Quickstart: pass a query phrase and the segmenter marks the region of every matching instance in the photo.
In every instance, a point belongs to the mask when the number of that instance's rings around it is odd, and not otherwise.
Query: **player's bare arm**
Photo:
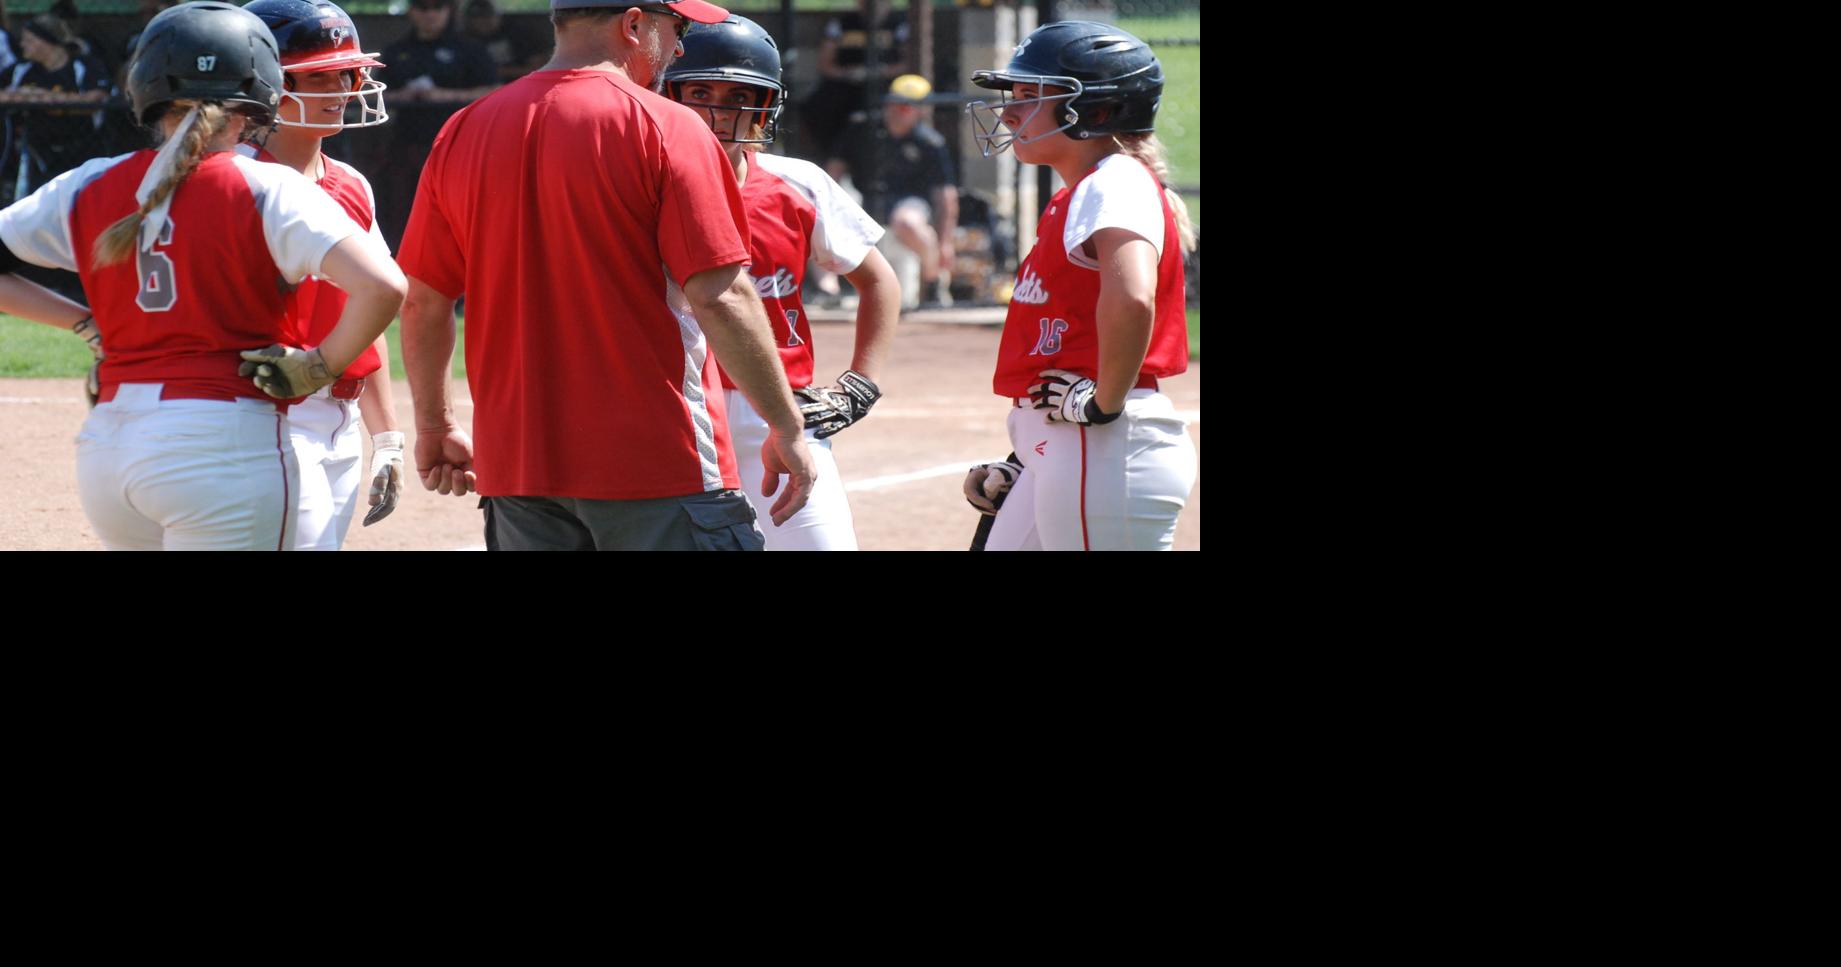
[[[852,368],[872,381],[879,381],[882,364],[892,343],[900,313],[900,292],[897,277],[881,252],[872,248],[856,269],[845,275],[859,294]]]
[[[402,340],[405,372],[410,385],[417,433],[415,452],[416,467],[426,489],[462,497],[474,486],[471,440],[455,420],[450,398],[448,381],[456,337],[454,301],[420,280],[410,277],[408,294],[402,306]]]
[[[1150,241],[1126,229],[1108,228],[1097,231],[1090,240],[1099,267],[1101,282],[1096,314],[1099,342],[1099,376],[1096,397],[1102,410],[1108,413],[1122,412],[1127,394],[1137,379],[1148,353],[1154,327],[1159,255]]]
[[[347,303],[338,323],[318,348],[333,372],[342,372],[367,348],[379,339],[402,305],[407,292],[407,280],[393,261],[365,236],[353,234],[335,245],[323,258],[320,274],[346,292]]]
[[[816,471],[804,440],[804,421],[794,398],[772,338],[772,331],[755,285],[739,263],[699,272],[685,281],[682,290],[722,367],[770,427],[770,436],[763,448],[763,463],[768,476],[762,481],[762,495],[775,494],[777,474],[787,474],[789,481],[771,510],[775,524],[783,523],[806,504]]]
[[[88,308],[11,272],[0,272],[0,311],[43,324],[69,330],[77,323],[92,316]]]

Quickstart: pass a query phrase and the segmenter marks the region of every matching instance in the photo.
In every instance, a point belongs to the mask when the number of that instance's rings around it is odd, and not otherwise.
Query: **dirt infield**
[[[1005,404],[990,393],[989,384],[999,333],[996,327],[908,324],[900,330],[882,387],[885,394],[868,420],[836,437],[836,457],[849,494],[861,547],[872,550],[908,549],[963,550],[978,520],[959,494],[964,471],[971,463],[1003,457],[1010,449],[1004,430]],[[85,415],[80,381],[0,379],[0,549],[101,549],[80,507],[76,489],[74,439]],[[424,490],[413,477],[394,516],[372,528],[352,527],[347,550],[476,549],[483,545],[476,498],[443,497]],[[814,323],[818,374],[828,379],[848,367],[852,325]],[[1191,434],[1200,446],[1200,363],[1164,385],[1164,390],[1191,421]],[[1200,485],[1199,480],[1177,530],[1177,549],[1200,549]],[[399,421],[406,430],[413,426],[407,390],[398,384]],[[457,408],[464,424],[471,425],[471,407],[464,403]],[[468,400],[465,381],[456,381],[455,400]]]

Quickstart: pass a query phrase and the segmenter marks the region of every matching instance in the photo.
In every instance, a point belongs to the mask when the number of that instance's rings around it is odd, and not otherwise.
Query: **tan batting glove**
[[[275,399],[291,399],[309,396],[320,388],[336,381],[338,374],[331,372],[319,350],[305,350],[276,344],[264,349],[245,351],[239,354],[245,361],[239,366],[238,375],[251,378],[255,386]]]

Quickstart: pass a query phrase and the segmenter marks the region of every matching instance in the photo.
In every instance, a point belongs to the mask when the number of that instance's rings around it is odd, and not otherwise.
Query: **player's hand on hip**
[[[239,365],[238,375],[252,379],[255,386],[271,397],[282,399],[293,399],[310,395],[319,389],[336,381],[338,374],[331,371],[318,349],[308,350],[275,344],[263,349],[243,351],[240,355],[244,362]]]
[[[383,519],[393,512],[401,492],[405,435],[399,431],[387,431],[372,435],[374,457],[371,466],[370,510],[363,519],[362,525],[367,527]]]
[[[464,496],[471,491],[477,492],[476,476],[473,470],[473,446],[469,435],[454,425],[424,429],[419,429],[414,452],[419,475],[425,488],[446,495]]]
[[[1023,467],[1018,463],[1006,460],[977,465],[971,468],[963,482],[963,492],[969,503],[983,514],[995,516],[1008,493],[1022,473]]]
[[[840,376],[837,388],[809,386],[796,391],[795,395],[806,428],[816,430],[815,437],[825,439],[862,420],[882,394],[877,386],[865,376],[853,370],[848,370]]]
[[[1105,413],[1097,401],[1097,385],[1095,381],[1073,372],[1059,369],[1046,369],[1038,375],[1043,382],[1030,386],[1028,395],[1035,400],[1034,409],[1048,411],[1047,419],[1052,422],[1062,422],[1087,425],[1104,425],[1117,419],[1123,413]]]
[[[763,444],[762,457],[764,472],[761,492],[763,496],[773,496],[778,486],[778,476],[785,475],[788,479],[770,510],[770,517],[777,527],[793,516],[807,503],[816,477],[816,467],[802,432],[785,437],[774,430]]]

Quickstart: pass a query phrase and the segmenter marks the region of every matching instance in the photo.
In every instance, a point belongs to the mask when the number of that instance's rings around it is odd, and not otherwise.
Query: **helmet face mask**
[[[1015,76],[992,71],[979,71],[974,74],[974,83],[1000,91],[1000,101],[994,105],[982,100],[967,103],[966,112],[974,119],[975,133],[983,157],[990,158],[1017,144],[1029,145],[1074,128],[1080,121],[1080,114],[1071,104],[1085,92],[1081,81],[1071,77]],[[1051,105],[1059,109],[1062,123],[1049,131],[1031,136],[1023,136],[1040,112]],[[1013,130],[1003,123],[1002,117],[1011,109],[1030,108]],[[1034,85],[1039,96],[1019,99],[1013,95],[1016,84]],[[1068,93],[1048,95],[1039,93],[1050,87],[1064,88]]]
[[[286,71],[290,82],[305,74],[329,72],[333,70],[352,70],[357,82],[356,89],[337,92],[313,93],[284,89],[281,98],[297,103],[301,121],[291,121],[277,114],[278,127],[331,130],[374,127],[390,120],[382,96],[388,86],[369,77],[369,68],[322,68],[312,71],[291,68]],[[308,123],[306,118],[320,117],[328,99],[337,99],[347,115],[354,101],[358,109],[359,119],[353,122],[344,118],[326,123]]]
[[[679,41],[682,53],[663,70],[664,91],[671,99],[685,104],[705,118],[721,142],[735,144],[772,144],[787,95],[782,79],[782,65],[777,43],[762,27],[747,18],[733,15],[717,24],[693,24]],[[685,101],[685,89],[700,81],[744,85],[758,92],[753,106]],[[735,112],[726,137],[719,116],[723,112]],[[757,125],[762,133],[753,137]]]
[[[756,85],[733,82],[757,93],[755,106],[749,106],[688,99],[687,92],[699,83],[723,83],[699,78],[690,80],[673,80],[668,84],[667,95],[704,116],[721,143],[748,144],[770,144],[776,139],[778,121],[785,104],[778,91]],[[723,114],[733,115],[726,133],[721,124]],[[761,132],[759,137],[750,137],[758,125]]]

